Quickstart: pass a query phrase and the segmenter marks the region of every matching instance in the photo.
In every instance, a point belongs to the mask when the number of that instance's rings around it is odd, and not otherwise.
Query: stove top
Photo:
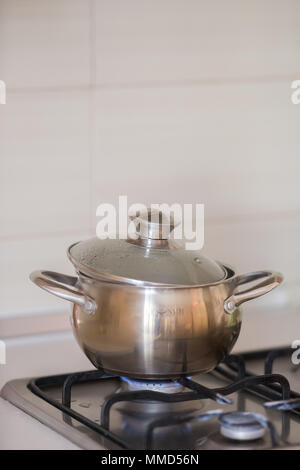
[[[110,376],[99,370],[30,379],[13,380],[5,385],[1,392],[1,396],[45,424],[63,435],[83,449],[132,449],[175,450],[232,449],[300,448],[300,367],[291,362],[293,350],[286,348],[230,356],[212,372],[190,378],[182,378],[176,381],[146,381]]]

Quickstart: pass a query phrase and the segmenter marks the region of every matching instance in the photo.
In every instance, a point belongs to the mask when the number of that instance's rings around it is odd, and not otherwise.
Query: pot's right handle
[[[237,282],[236,287],[237,288],[241,285],[253,282],[253,281],[264,278],[264,280],[253,286],[245,290],[239,292],[235,292],[229,297],[225,300],[224,305],[224,310],[229,314],[233,313],[235,309],[245,302],[261,296],[269,292],[275,288],[283,281],[283,277],[281,273],[268,271],[256,271],[258,272],[249,273],[244,275],[238,276],[236,282]]]
[[[76,286],[78,278],[50,271],[35,271],[30,274],[30,279],[41,288],[52,294],[76,304],[82,308],[87,314],[93,314],[97,307],[95,302],[92,298],[88,296]]]

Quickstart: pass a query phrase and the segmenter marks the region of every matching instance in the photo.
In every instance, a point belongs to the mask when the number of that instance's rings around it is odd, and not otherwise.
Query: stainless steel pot
[[[233,270],[205,258],[199,253],[186,253],[171,240],[149,226],[151,237],[140,236],[137,240],[110,241],[115,248],[110,250],[104,240],[87,241],[71,246],[67,252],[77,271],[78,278],[47,271],[37,271],[31,274],[32,281],[47,291],[73,303],[72,324],[76,339],[87,356],[96,367],[104,369],[107,373],[144,379],[165,379],[191,375],[210,371],[230,352],[238,337],[241,325],[240,304],[265,294],[273,289],[282,282],[282,275],[276,272],[262,271],[237,276]],[[163,271],[177,265],[181,266],[187,278],[179,274],[179,280],[189,282],[156,282],[155,275],[159,277],[160,265]],[[140,273],[144,262],[147,266],[142,280],[132,274],[133,264]],[[102,270],[110,260],[115,268],[109,272]],[[124,276],[126,264],[131,266],[131,276]],[[117,264],[115,254],[118,249],[123,257]],[[251,287],[239,291],[240,286],[250,283]],[[176,280],[177,273],[171,273],[171,281]],[[150,268],[146,263],[151,259]],[[200,277],[203,283],[197,283]],[[204,277],[210,279],[206,283]]]

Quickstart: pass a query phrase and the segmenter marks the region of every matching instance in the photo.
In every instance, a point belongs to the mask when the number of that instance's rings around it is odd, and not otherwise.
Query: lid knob
[[[152,209],[147,209],[147,213],[141,213],[132,218],[136,223],[136,233],[139,234],[140,238],[146,239],[159,240],[165,240],[169,238],[170,234],[178,223],[175,223],[173,215],[166,214],[161,211]]]

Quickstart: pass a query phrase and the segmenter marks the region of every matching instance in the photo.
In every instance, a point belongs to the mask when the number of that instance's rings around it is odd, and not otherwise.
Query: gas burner
[[[256,413],[237,411],[223,414],[219,418],[221,425],[220,431],[223,436],[230,439],[240,441],[250,441],[258,439],[263,437],[265,433],[266,429],[265,425],[263,424],[266,420],[263,415],[260,415]]]
[[[149,380],[133,379],[126,377],[121,377],[122,381],[126,383],[129,391],[147,390],[152,391],[166,393],[170,394],[171,393],[177,393],[183,391],[184,386],[177,382],[178,381],[170,380],[159,381],[157,380]]]
[[[110,376],[102,370],[93,370],[55,376],[12,381],[5,385],[0,395],[46,424],[52,426],[82,448],[121,449],[175,449],[179,450],[220,449],[252,449],[289,448],[296,445],[300,447],[299,430],[300,402],[299,379],[290,366],[290,357],[295,350],[287,349],[245,353],[241,356],[231,356],[213,371],[198,377],[159,381]],[[264,407],[274,408],[268,419],[264,414]],[[290,412],[286,414],[276,410],[287,406]],[[289,380],[294,384],[290,391]],[[216,403],[220,404],[220,409],[216,410]],[[81,423],[74,427],[73,422]]]

